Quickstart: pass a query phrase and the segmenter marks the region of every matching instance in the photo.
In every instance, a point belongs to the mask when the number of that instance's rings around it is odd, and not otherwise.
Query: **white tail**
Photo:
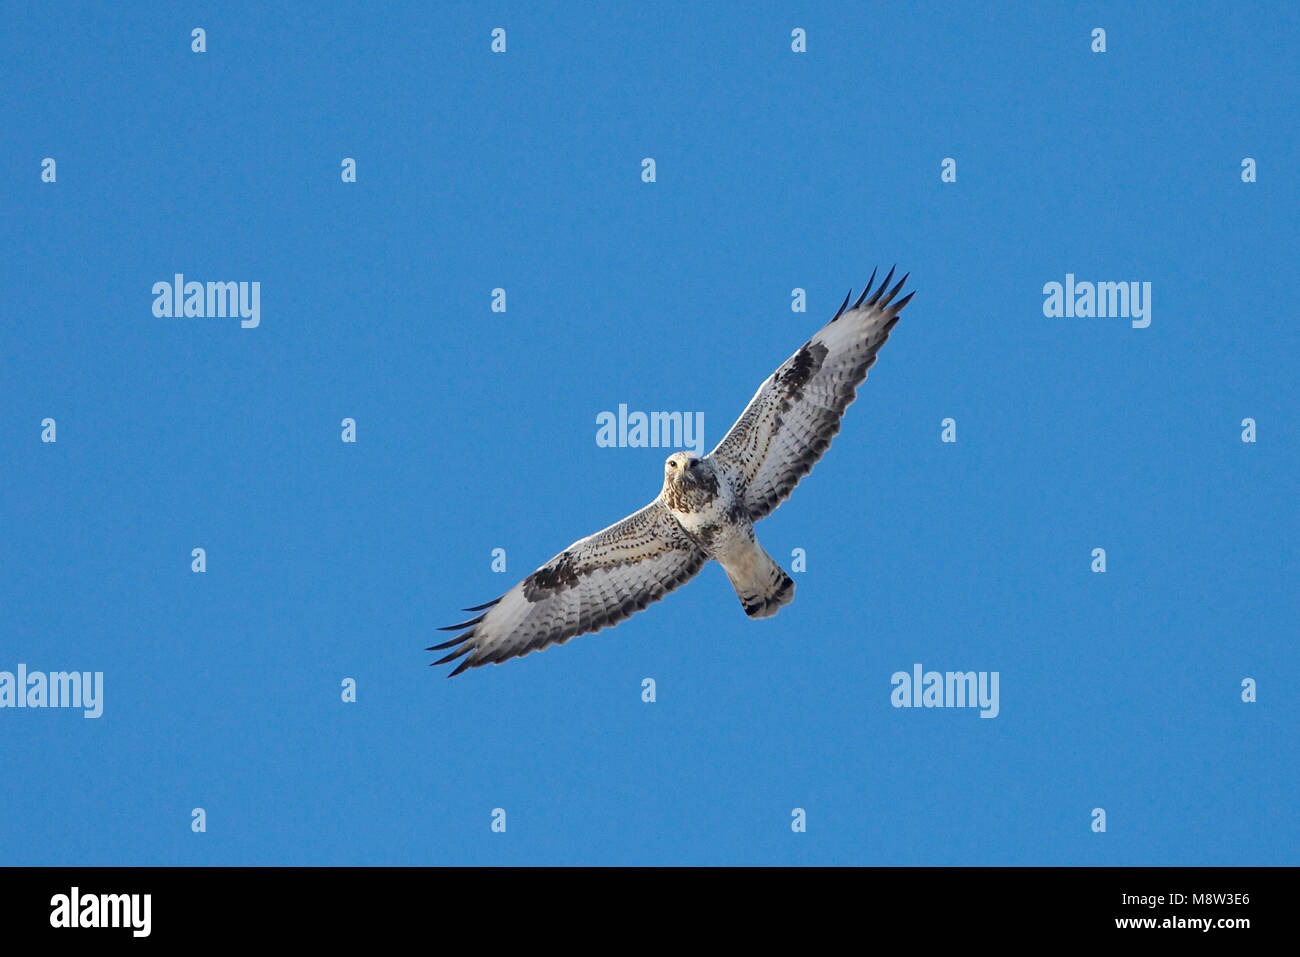
[[[744,608],[746,614],[753,618],[764,618],[773,616],[782,607],[793,599],[795,585],[790,576],[755,542],[753,548],[740,558],[722,562],[723,567]]]

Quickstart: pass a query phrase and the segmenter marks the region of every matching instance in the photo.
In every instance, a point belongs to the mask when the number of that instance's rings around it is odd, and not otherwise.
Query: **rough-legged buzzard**
[[[468,610],[482,614],[444,630],[464,633],[428,651],[451,649],[436,665],[464,657],[450,677],[471,667],[500,662],[619,622],[691,579],[710,558],[720,562],[749,617],[770,617],[792,600],[795,584],[755,540],[754,525],[779,505],[826,451],[877,354],[913,293],[895,301],[908,276],[890,288],[893,270],[872,293],[875,274],[850,308],[848,296],[833,319],[784,362],[761,386],[719,445],[704,458],[680,451],[666,459],[662,491],[650,504],[619,522],[569,546],[498,599]]]

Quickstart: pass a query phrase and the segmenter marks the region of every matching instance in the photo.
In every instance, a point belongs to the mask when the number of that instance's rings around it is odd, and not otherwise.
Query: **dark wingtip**
[[[891,281],[896,268],[896,264],[894,264],[880,286],[867,302],[867,306],[875,306]]]
[[[854,302],[853,309],[859,308],[862,303],[870,292],[878,270],[873,267],[873,272],[857,301]]]
[[[892,310],[896,313],[900,312],[915,295],[915,291],[911,291],[907,295],[892,306]]]
[[[444,631],[456,631],[471,627],[481,622],[486,615],[486,613],[477,617],[455,625],[439,627],[435,630]]]
[[[852,296],[852,289],[850,289],[844,301],[833,317],[831,321],[832,322],[836,321],[844,312]]]
[[[466,654],[470,651],[472,646],[466,644],[464,647],[453,650],[451,653],[432,663],[435,665],[440,665],[449,663]]]
[[[471,667],[471,659],[467,659],[454,670],[446,677],[452,678],[460,674]]]
[[[473,632],[472,630],[455,637],[445,642],[438,644],[424,650],[431,651],[443,650],[451,647],[469,639]]]
[[[904,285],[911,274],[907,273],[899,281],[879,303],[880,308],[884,308],[888,306]]]
[[[500,602],[503,596],[499,596],[499,597],[478,606],[466,608],[463,609],[464,611],[475,612],[484,610],[492,607]]]

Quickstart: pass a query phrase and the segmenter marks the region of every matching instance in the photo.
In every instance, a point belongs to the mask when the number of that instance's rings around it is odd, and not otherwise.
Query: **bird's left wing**
[[[738,490],[752,521],[764,517],[784,500],[824,453],[840,429],[842,415],[852,400],[911,295],[893,302],[908,276],[889,289],[893,269],[873,293],[874,275],[851,308],[847,296],[837,315],[785,362],[759,388],[749,404],[710,456]]]
[[[480,616],[441,631],[469,629],[455,638],[427,650],[455,649],[434,664],[444,664],[466,655],[449,678],[469,668],[499,662],[620,622],[693,577],[707,559],[658,498],[645,507],[614,525],[572,544],[495,601],[468,611],[484,611]]]

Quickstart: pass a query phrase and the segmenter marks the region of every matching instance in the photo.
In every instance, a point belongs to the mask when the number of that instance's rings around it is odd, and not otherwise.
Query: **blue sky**
[[[5,343],[0,360],[0,670],[104,672],[104,713],[0,708],[0,861],[16,864],[1297,864],[1297,468],[1296,183],[1297,11],[1287,4],[1073,5],[551,5],[359,5],[45,5],[14,11],[0,44]],[[598,448],[595,417],[607,409],[700,411],[710,449],[759,385],[875,268],[898,262],[916,293],[826,457],[757,534],[783,567],[805,549],[795,602],[770,621],[748,621],[718,566],[616,629],[448,681],[423,650],[463,607],[493,598],[566,545],[638,508],[658,493],[665,448]],[[999,672],[1001,712],[891,707],[891,674],[924,668]],[[151,288],[173,277],[261,283],[261,322],[154,317]],[[1081,280],[1151,282],[1151,320],[1045,318],[1042,288],[1070,273]],[[507,53],[489,52],[492,28],[507,29]],[[1090,52],[1092,28],[1107,29],[1107,52]],[[206,53],[190,52],[192,28],[206,29]],[[342,158],[356,158],[357,182],[341,182]],[[793,28],[807,30],[807,53],[790,51]],[[207,572],[190,571],[192,548],[206,549]],[[944,418],[957,421],[957,443],[939,441]],[[492,573],[492,549],[506,549],[507,574]],[[356,419],[357,443],[340,441],[343,418]],[[1241,702],[1242,679],[1257,681],[1258,702]]]

